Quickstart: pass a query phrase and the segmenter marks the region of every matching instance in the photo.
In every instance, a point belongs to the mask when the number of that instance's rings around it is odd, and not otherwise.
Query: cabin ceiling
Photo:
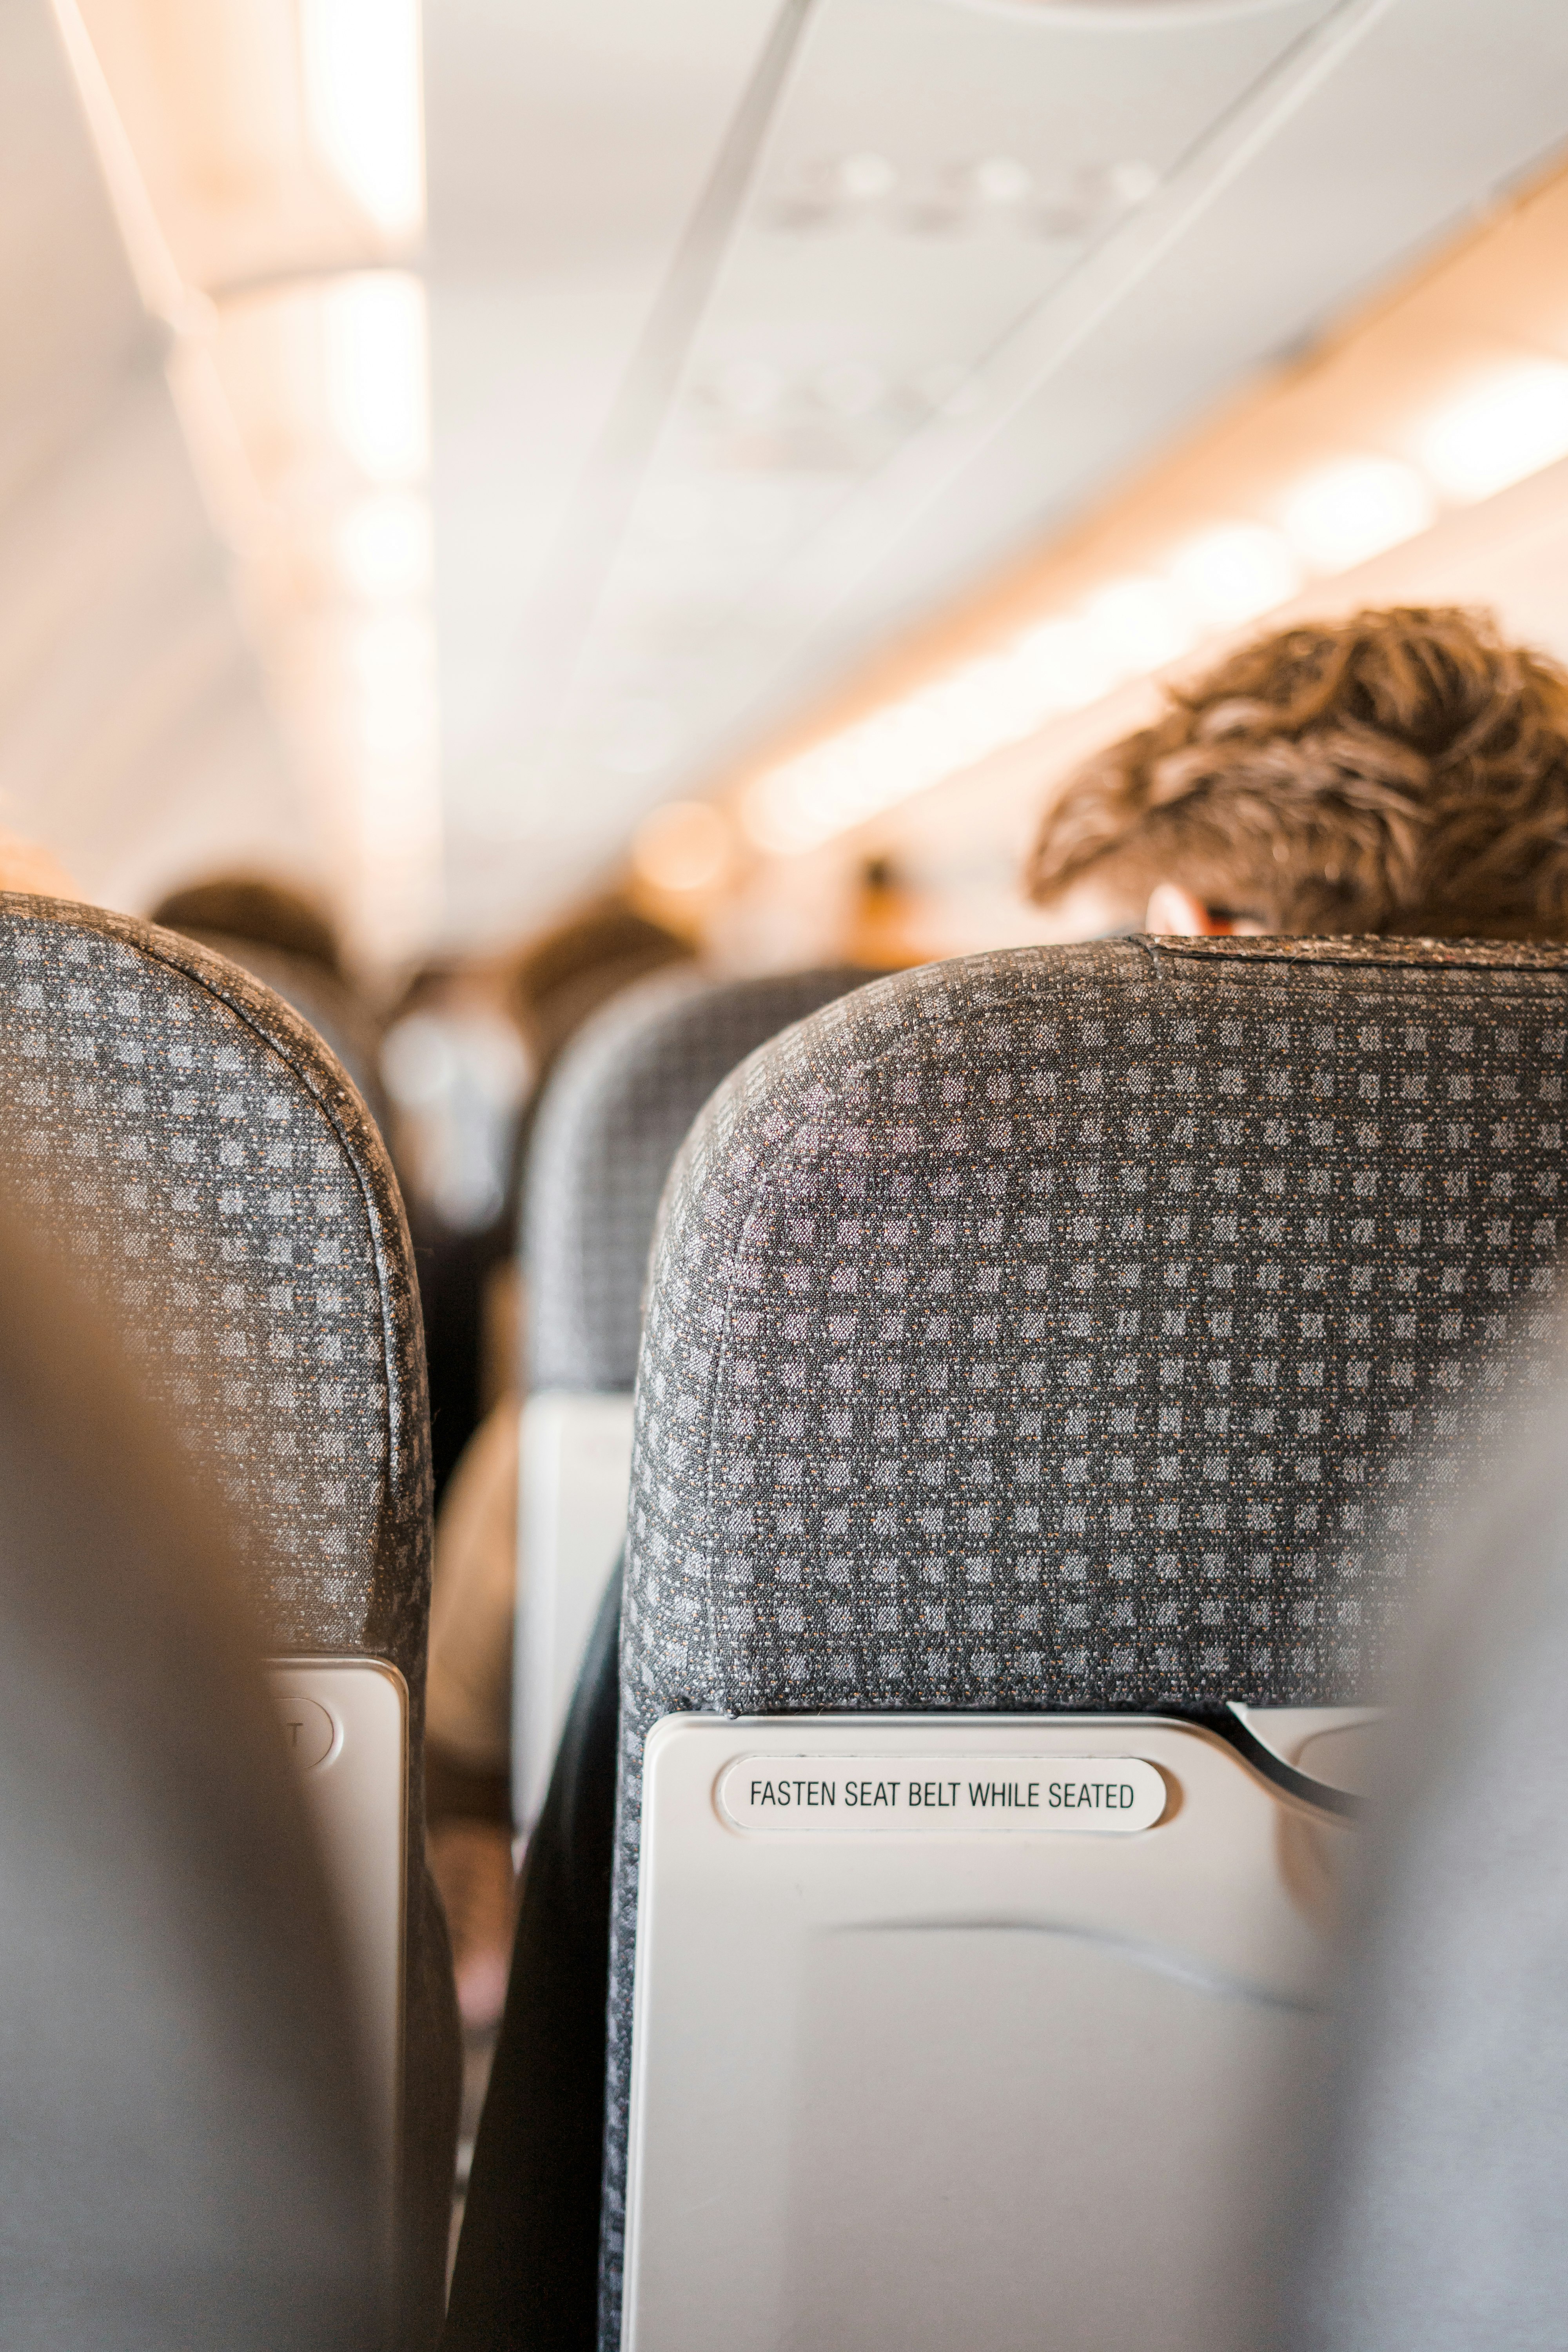
[[[610,866],[651,804],[720,786],[773,730],[999,564],[1052,539],[1199,416],[1450,237],[1568,141],[1568,8],[1545,0],[428,0],[423,28],[427,232],[374,152],[329,171],[302,91],[300,46],[370,22],[360,0],[0,0],[0,292],[12,330],[0,342],[0,819],[49,840],[96,895],[139,906],[175,877],[240,857],[321,877],[384,950],[504,939]],[[357,457],[332,410],[334,339],[362,316],[405,371],[423,368],[428,304],[428,478],[418,400],[365,409]],[[84,37],[134,167],[132,192],[82,103]],[[434,519],[434,590],[419,550]]]
[[[614,0],[440,0],[426,19],[437,564],[448,869],[453,898],[481,928],[509,926],[590,877],[654,802],[712,786],[768,730],[990,567],[1057,531],[1210,404],[1436,246],[1568,139],[1568,11],[1548,0],[1279,0],[1268,6],[966,5],[959,0],[824,0],[774,10],[741,0],[686,0],[650,15]]]
[[[0,336],[0,824],[48,842],[87,891],[121,906],[144,906],[178,870],[252,857],[307,873],[321,862],[312,808],[269,712],[164,376],[163,337],[147,318],[49,10],[37,0],[5,0],[0,9],[0,292],[6,329]]]

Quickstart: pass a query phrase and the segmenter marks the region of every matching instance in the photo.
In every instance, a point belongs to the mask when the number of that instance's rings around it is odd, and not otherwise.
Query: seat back
[[[374,1023],[347,984],[321,963],[283,948],[216,930],[182,926],[180,933],[241,968],[287,1003],[321,1036],[344,1068],[384,1141],[392,1136],[391,1117],[380,1072],[379,1042]]]
[[[456,2109],[458,2043],[444,1923],[423,1870],[422,1706],[430,1551],[428,1419],[417,1298],[402,1204],[381,1139],[344,1073],[312,1029],[245,972],[180,936],[75,904],[0,896],[0,1080],[16,1109],[3,1141],[6,1177],[22,1212],[90,1281],[143,1371],[147,1391],[241,1529],[241,1564],[275,1655],[334,1663],[351,1680],[331,1706],[332,1771],[315,1778],[324,1813],[349,1835],[337,1885],[347,1889],[367,1816],[350,1790],[363,1747],[374,1752],[371,1813],[397,1822],[396,1856],[361,1879],[344,1924],[384,2029],[373,2063],[398,2113],[407,2340],[428,2341],[439,2321]],[[366,1716],[354,1698],[374,1687]]]
[[[223,1520],[195,1506],[167,1433],[130,1391],[125,1370],[57,1274],[22,1247],[7,1219],[0,1229],[0,1472],[7,1502],[0,1527],[0,2026],[7,2056],[0,2086],[0,2189],[5,2228],[4,2336],[10,2352],[159,2352],[172,2344],[224,2346],[226,2352],[374,2352],[386,2344],[384,2265],[369,2126],[329,1899],[231,1576]]]
[[[1290,2086],[1312,2034],[1352,1746],[1443,1489],[1422,1450],[1436,1431],[1461,1472],[1486,1415],[1463,1382],[1521,1297],[1551,1341],[1568,953],[1511,944],[1225,940],[1022,950],[921,971],[861,992],[774,1041],[709,1107],[673,1178],[652,1276],[639,1373],[622,1662],[622,1778],[614,1916],[602,2341],[642,2351],[826,2340],[1072,2347],[1245,2345],[1292,2159]]]
[[[563,1059],[542,1104],[528,1170],[523,1251],[529,1305],[528,1393],[521,1427],[519,1591],[514,1696],[514,1820],[526,1830],[537,1816],[591,1624],[624,1541],[632,1404],[645,1277],[660,1192],[684,1134],[712,1090],[757,1045],[863,980],[859,971],[829,969],[720,983],[689,971],[659,975],[627,989],[585,1025]]]

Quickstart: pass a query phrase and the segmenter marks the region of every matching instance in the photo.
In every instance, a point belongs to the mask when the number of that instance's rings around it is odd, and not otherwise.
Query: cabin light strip
[[[1158,569],[1112,578],[1075,606],[1048,617],[752,779],[741,800],[741,823],[756,847],[774,855],[804,854],[1031,735],[1053,719],[1090,705],[1120,684],[1162,667],[1297,595],[1310,579],[1339,575],[1431,528],[1444,508],[1479,501],[1568,455],[1568,363],[1540,358],[1482,377],[1417,425],[1409,461],[1384,455],[1352,454],[1302,475],[1282,496],[1276,522],[1221,521],[1173,547]]]
[[[143,305],[169,331],[165,363],[171,393],[212,523],[232,558],[242,612],[285,735],[322,810],[345,910],[367,953],[413,955],[437,923],[442,863],[437,647],[433,610],[428,333],[425,284],[415,268],[385,266],[424,226],[426,202],[419,0],[289,0],[299,27],[300,99],[313,155],[363,215],[363,266],[283,271],[255,288],[187,284],[77,0],[51,0]],[[294,468],[314,488],[294,500],[274,499],[256,463],[258,444],[309,440],[312,462]],[[250,415],[241,423],[220,367],[226,330],[249,310]],[[320,379],[300,368],[303,349],[319,350]]]

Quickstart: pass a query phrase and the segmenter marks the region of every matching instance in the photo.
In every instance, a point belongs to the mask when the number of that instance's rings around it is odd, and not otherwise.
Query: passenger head
[[[523,950],[514,969],[510,992],[512,1008],[532,1052],[540,1083],[574,1032],[590,1014],[625,986],[666,964],[692,957],[692,945],[668,928],[642,915],[617,893],[609,893],[584,905]]]
[[[1163,714],[1079,768],[1047,811],[1028,866],[1028,892],[1041,905],[1058,904],[1080,884],[1094,884],[1102,901],[1148,930],[1568,938],[1568,673],[1547,657],[1504,643],[1489,615],[1453,609],[1363,610],[1334,625],[1295,625],[1241,649],[1193,684],[1170,688]]]
[[[171,892],[152,910],[152,922],[203,940],[216,936],[269,948],[320,965],[341,980],[344,976],[340,948],[332,921],[316,900],[296,887],[258,876],[241,874],[216,877]]]

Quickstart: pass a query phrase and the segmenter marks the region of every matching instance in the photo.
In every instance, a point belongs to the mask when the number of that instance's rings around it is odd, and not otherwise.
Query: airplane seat
[[[374,1024],[351,989],[331,971],[315,961],[268,942],[255,940],[216,929],[181,925],[178,933],[237,964],[282,999],[321,1036],[351,1078],[384,1141],[392,1133],[391,1113],[380,1071],[379,1043]]]
[[[756,1054],[708,1106],[670,1178],[650,1280],[638,1376],[621,1652],[599,2340],[607,2352],[759,2352],[784,2343],[1122,2352],[1250,2344],[1295,2167],[1299,2087],[1315,2055],[1329,1921],[1389,1643],[1453,1488],[1489,1441],[1483,1356],[1520,1308],[1525,1349],[1552,1353],[1568,950],[1509,943],[1216,939],[990,953],[889,979],[828,1007]]]
[[[21,1213],[91,1286],[142,1373],[147,1392],[237,1525],[242,1570],[278,1661],[273,1675],[328,1857],[352,1961],[385,2168],[397,2168],[403,2342],[429,2344],[440,2324],[461,2056],[445,1923],[423,1864],[423,1688],[431,1538],[428,1422],[417,1297],[403,1209],[384,1146],[347,1076],[313,1031],[245,972],[177,935],[84,905],[0,894],[0,1071],[14,1113],[0,1141],[5,1182]]]
[[[237,1588],[222,1518],[198,1507],[174,1447],[72,1287],[6,1219],[0,1225],[0,1473],[7,1503],[0,1523],[0,2195],[5,2215],[4,2339],[10,2352],[164,2352],[173,2345],[224,2347],[224,2352],[381,2352],[385,2344],[385,2262],[365,2085],[355,2064],[348,1989],[323,1875]]]
[[[1387,1738],[1379,1815],[1341,1969],[1342,2017],[1296,2260],[1288,2270],[1275,2337],[1291,2352],[1468,2352],[1468,2347],[1546,2346],[1561,2340],[1568,2305],[1568,2235],[1563,2228],[1563,2183],[1568,2177],[1568,1483],[1562,1444],[1568,1394],[1562,1378],[1509,1399],[1511,1442],[1505,1471],[1464,1514]]]
[[[660,973],[629,986],[588,1022],[564,1055],[542,1103],[527,1173],[522,1252],[528,1308],[528,1393],[521,1410],[518,1600],[513,1716],[514,1822],[527,1832],[539,1814],[591,1625],[624,1542],[632,1407],[644,1283],[660,1194],[681,1139],[712,1089],[758,1045],[868,976],[837,968],[720,982],[690,971]]]

